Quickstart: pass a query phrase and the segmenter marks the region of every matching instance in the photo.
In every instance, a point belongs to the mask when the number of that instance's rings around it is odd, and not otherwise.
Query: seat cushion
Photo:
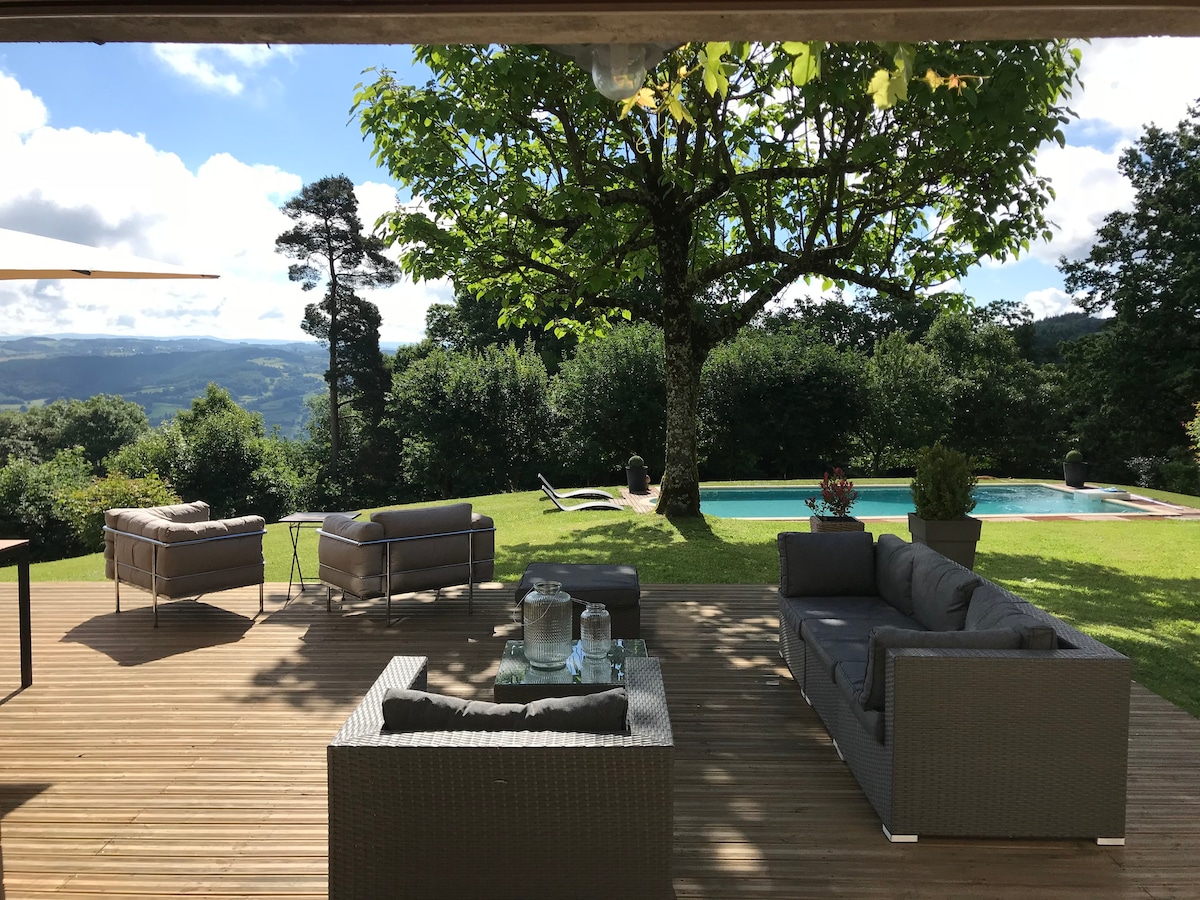
[[[968,608],[964,626],[966,630],[984,630],[1009,627],[1022,635],[1022,649],[1053,650],[1058,648],[1057,635],[1052,626],[1037,618],[1024,608],[1022,603],[997,586],[989,582],[984,582],[973,592]]]
[[[889,604],[909,616],[914,614],[912,594],[913,561],[915,556],[912,544],[892,534],[881,534],[876,542],[876,585],[879,596]]]
[[[432,731],[551,731],[569,733],[617,734],[626,732],[628,700],[626,688],[618,688],[588,695],[539,699],[526,704],[472,701],[419,690],[392,688],[385,693],[383,703],[384,729],[391,732]]]
[[[926,628],[932,631],[945,631],[960,630],[964,627],[968,605],[975,589],[981,582],[979,576],[923,545],[911,545],[914,554],[912,588],[913,616]]]
[[[879,598],[880,597],[797,597],[780,599],[781,616],[785,625],[799,635],[802,622],[808,619],[864,619],[876,624],[886,624],[904,628],[920,628],[915,619],[905,615]]]
[[[861,702],[861,696],[865,678],[866,665],[855,662],[844,662],[837,665],[834,678],[835,684],[847,708],[853,715],[862,729],[880,744],[885,742],[885,713],[881,710],[864,708]]]
[[[869,636],[874,622],[866,619],[806,619],[801,625],[800,633],[807,650],[813,654],[830,680],[834,679],[834,670],[838,663],[848,661],[866,664]]]
[[[871,630],[867,658],[867,666],[860,702],[865,708],[881,710],[885,707],[887,650],[899,648],[1005,650],[1020,649],[1021,637],[1014,629],[1005,628],[982,631],[917,631],[881,626]]]
[[[780,559],[780,593],[785,597],[808,596],[832,597],[876,595],[874,547],[871,534],[864,532],[809,533],[789,532],[777,535],[777,543]]]

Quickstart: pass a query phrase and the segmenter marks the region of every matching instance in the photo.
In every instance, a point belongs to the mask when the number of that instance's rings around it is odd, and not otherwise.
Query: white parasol
[[[193,273],[175,266],[91,246],[0,228],[0,280],[29,279],[214,279],[218,275]]]

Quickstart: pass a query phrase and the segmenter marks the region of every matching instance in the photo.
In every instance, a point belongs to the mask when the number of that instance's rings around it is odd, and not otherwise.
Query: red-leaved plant
[[[821,483],[821,498],[805,498],[806,505],[818,515],[837,517],[848,517],[850,509],[859,496],[852,481],[847,478],[843,469],[835,468],[832,474],[826,471]]]

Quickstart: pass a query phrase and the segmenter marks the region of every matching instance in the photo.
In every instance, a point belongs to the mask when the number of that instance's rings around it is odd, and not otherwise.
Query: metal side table
[[[298,597],[309,585],[305,583],[298,554],[298,542],[301,529],[306,525],[314,528],[319,528],[327,517],[339,514],[355,518],[362,514],[358,511],[338,512],[334,511],[316,512],[296,512],[281,518],[280,522],[288,523],[290,537],[293,549],[293,557],[289,577],[288,593],[285,602],[290,602],[293,584],[298,578],[299,584],[299,590]],[[320,587],[320,581],[311,584]]]

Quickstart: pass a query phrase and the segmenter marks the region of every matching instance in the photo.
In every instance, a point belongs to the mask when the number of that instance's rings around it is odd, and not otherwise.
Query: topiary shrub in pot
[[[967,514],[976,507],[973,493],[977,480],[971,470],[968,458],[960,452],[935,443],[918,451],[916,458],[916,475],[910,484],[915,510],[909,514],[909,529],[914,542],[922,543],[968,568],[973,567],[977,543],[981,532],[981,521]]]
[[[631,494],[645,495],[649,493],[649,478],[644,459],[640,456],[635,454],[629,458],[626,468],[627,476],[627,485]]]
[[[1064,480],[1066,485],[1075,488],[1083,488],[1086,482],[1087,466],[1082,454],[1078,449],[1073,449],[1065,455],[1063,466],[1064,470]]]

